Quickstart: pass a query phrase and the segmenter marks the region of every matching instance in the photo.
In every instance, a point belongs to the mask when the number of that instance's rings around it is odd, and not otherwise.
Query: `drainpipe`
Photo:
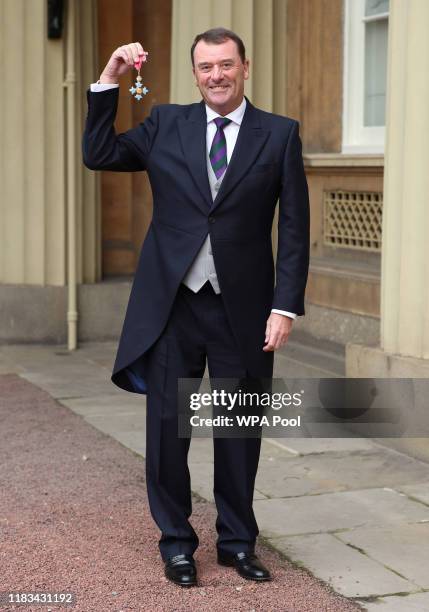
[[[67,318],[67,335],[68,349],[74,351],[77,347],[77,323],[78,319],[77,300],[77,256],[76,239],[77,175],[76,161],[77,157],[76,142],[76,84],[75,59],[76,17],[76,0],[72,0],[67,3],[67,15],[66,22],[67,26],[66,47],[66,76],[63,84],[66,96],[66,111],[67,183],[67,273],[68,295]]]

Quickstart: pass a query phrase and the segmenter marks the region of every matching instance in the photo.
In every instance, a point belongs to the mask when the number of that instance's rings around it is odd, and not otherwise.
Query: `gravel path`
[[[90,426],[80,417],[54,400],[43,390],[14,374],[0,375],[0,410],[1,434],[0,457],[0,523],[1,537],[0,560],[0,591],[70,591],[76,593],[77,603],[72,609],[81,612],[131,611],[136,612],[222,612],[227,611],[306,612],[346,612],[363,608],[334,593],[325,585],[281,558],[279,554],[259,543],[257,551],[272,572],[274,581],[260,584],[243,580],[231,569],[218,566],[215,557],[215,509],[211,504],[195,500],[192,523],[200,537],[200,546],[195,556],[199,572],[200,587],[184,589],[166,581],[157,545],[159,532],[150,515],[145,490],[144,461],[116,441]],[[24,606],[0,606],[0,610],[66,610],[71,608],[28,605]]]

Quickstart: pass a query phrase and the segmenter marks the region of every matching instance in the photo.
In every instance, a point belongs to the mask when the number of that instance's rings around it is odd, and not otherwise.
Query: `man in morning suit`
[[[256,109],[244,95],[244,81],[249,77],[249,63],[242,40],[230,30],[215,28],[197,36],[191,48],[192,70],[203,100],[190,105],[166,104],[154,106],[147,120],[119,135],[113,128],[118,102],[118,81],[145,53],[139,41],[116,48],[97,82],[87,91],[88,111],[82,145],[84,163],[89,169],[148,173],[153,195],[153,217],[142,247],[130,295],[112,375],[112,382],[130,392],[147,394],[146,473],[148,497],[152,515],[161,531],[159,546],[167,578],[184,587],[198,583],[194,554],[200,541],[189,520],[192,511],[190,480],[187,457],[191,438],[178,437],[178,378],[202,378],[207,363],[210,378],[272,378],[274,351],[286,343],[294,317],[304,314],[304,298],[309,262],[309,204],[298,121]],[[261,437],[214,438],[214,494],[217,510],[217,563],[234,567],[241,576],[255,580],[270,580],[270,573],[254,552],[258,530],[252,506]],[[274,267],[271,237],[275,206],[279,202],[277,259]]]

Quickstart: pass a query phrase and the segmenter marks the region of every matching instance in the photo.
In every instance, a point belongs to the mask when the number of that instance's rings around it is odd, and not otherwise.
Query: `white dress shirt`
[[[229,124],[224,127],[224,132],[226,141],[227,157],[227,163],[229,164],[236,142],[239,131],[246,107],[246,100],[244,97],[241,103],[234,111],[224,116],[232,120]],[[207,153],[209,154],[210,148],[217,129],[214,119],[220,115],[217,113],[206,104],[207,124],[207,135],[206,139],[207,147]],[[113,88],[119,87],[119,84],[109,84],[93,83],[89,86],[92,92],[98,92]],[[294,319],[298,316],[294,313],[277,309],[272,309],[272,312],[286,316]]]

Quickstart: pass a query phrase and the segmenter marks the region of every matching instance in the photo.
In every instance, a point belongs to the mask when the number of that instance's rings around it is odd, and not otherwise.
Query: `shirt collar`
[[[235,123],[241,125],[242,120],[245,112],[246,106],[246,99],[243,95],[243,99],[240,105],[234,110],[230,113],[225,116]],[[205,103],[207,119],[207,123],[211,122],[215,118],[220,115],[206,104]]]

